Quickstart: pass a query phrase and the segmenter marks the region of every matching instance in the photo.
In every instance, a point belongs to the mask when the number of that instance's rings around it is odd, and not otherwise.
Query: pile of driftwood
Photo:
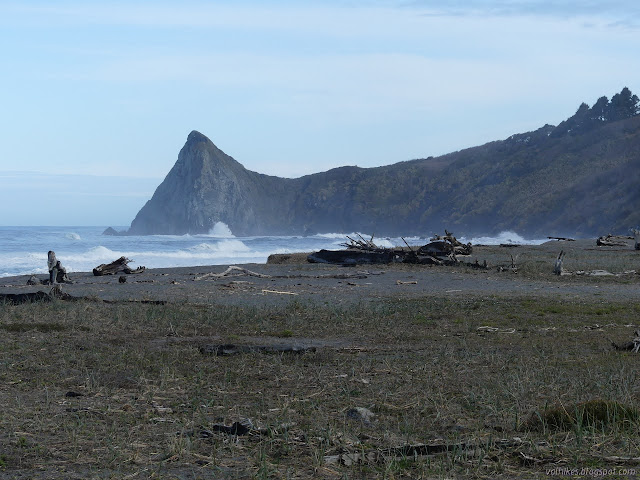
[[[145,267],[141,266],[135,269],[128,266],[128,263],[132,261],[123,256],[118,259],[108,264],[102,264],[94,268],[93,271],[94,276],[114,275],[119,272],[122,272],[126,274],[136,274],[141,273],[145,271]]]
[[[640,250],[640,230],[634,228],[630,230],[633,234],[633,236],[618,235],[614,235],[610,234],[599,237],[596,242],[597,246],[612,246],[629,247],[629,240],[634,240],[634,250]]]
[[[434,253],[438,256],[453,254],[454,255],[470,255],[472,252],[472,246],[470,242],[466,244],[461,243],[454,237],[452,233],[445,230],[445,236],[436,235],[432,238],[430,243],[419,248],[419,253],[424,254]]]
[[[460,242],[449,232],[445,230],[445,236],[435,235],[428,244],[418,247],[412,247],[403,239],[406,247],[385,248],[377,246],[373,241],[373,235],[369,241],[358,235],[358,240],[347,236],[348,242],[344,243],[346,250],[320,250],[309,255],[307,260],[312,263],[326,263],[346,265],[369,264],[406,263],[429,265],[453,265],[458,263],[456,255],[470,255],[472,251],[471,243],[464,244]]]
[[[634,237],[630,236],[615,235],[609,234],[608,235],[599,237],[596,242],[597,246],[620,246],[624,247],[628,246],[628,241],[634,239]],[[637,242],[636,245],[637,248]]]

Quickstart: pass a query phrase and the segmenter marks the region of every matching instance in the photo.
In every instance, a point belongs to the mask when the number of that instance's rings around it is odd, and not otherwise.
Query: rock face
[[[259,174],[245,169],[242,165],[220,150],[207,137],[193,130],[189,135],[186,143],[179,154],[177,162],[151,198],[140,211],[132,222],[128,234],[196,234],[209,232],[217,222],[223,222],[230,226],[233,232],[240,235],[259,232],[275,233],[280,230],[279,218],[286,203],[286,193],[287,180]]]
[[[173,168],[132,222],[128,234],[193,234],[209,232],[217,222],[225,222],[235,235],[293,235],[329,232],[361,232],[377,235],[426,235],[447,229],[459,235],[493,234],[506,230],[514,230],[521,234],[543,236],[594,236],[613,232],[626,233],[640,223],[640,115],[622,120],[598,124],[584,132],[547,125],[535,131],[435,158],[419,159],[376,168],[343,167],[294,179],[277,178],[250,171],[220,150],[205,135],[192,131]]]

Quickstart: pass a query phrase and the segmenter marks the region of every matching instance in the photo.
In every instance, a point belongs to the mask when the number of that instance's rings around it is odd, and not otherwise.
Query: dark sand
[[[149,269],[141,274],[126,276],[126,283],[118,283],[119,275],[96,277],[91,272],[69,273],[73,284],[62,285],[64,293],[74,296],[106,300],[183,302],[213,304],[235,304],[265,306],[295,301],[337,305],[372,300],[421,298],[431,296],[549,296],[565,299],[640,301],[640,276],[634,273],[606,276],[572,275],[560,277],[552,274],[555,259],[562,248],[566,253],[565,265],[570,271],[604,269],[616,274],[640,267],[640,252],[634,251],[633,246],[596,248],[594,240],[585,240],[574,242],[549,242],[540,246],[501,247],[497,246],[475,246],[473,256],[461,259],[468,262],[487,262],[489,269],[473,269],[465,266],[445,267],[394,264],[388,265],[363,265],[352,267],[305,263],[305,255],[275,256],[273,261],[282,263],[253,264],[243,265],[245,269],[271,277],[265,278],[244,275],[196,280],[198,276],[226,271],[227,265],[185,267],[168,269]],[[1,278],[0,293],[14,293],[48,291],[48,286],[26,286],[28,276]],[[516,274],[509,269],[512,257],[519,268]],[[40,275],[43,280],[48,276]]]

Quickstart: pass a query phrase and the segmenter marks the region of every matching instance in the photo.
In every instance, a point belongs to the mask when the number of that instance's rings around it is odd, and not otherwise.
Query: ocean
[[[36,274],[47,274],[47,251],[53,250],[68,272],[90,271],[99,264],[111,262],[122,256],[129,258],[131,267],[145,266],[149,268],[158,268],[203,265],[228,265],[250,263],[265,263],[270,254],[318,251],[322,249],[341,249],[348,236],[354,239],[356,234],[331,233],[308,236],[263,236],[235,237],[224,224],[219,224],[207,235],[102,236],[105,227],[74,226],[62,227],[39,226],[17,227],[0,227],[0,277]],[[461,241],[476,244],[493,244],[506,243],[539,244],[547,239],[526,240],[514,232],[505,232],[495,237],[467,238],[459,237]],[[405,245],[400,237],[394,238],[373,238],[377,246],[388,247]],[[429,237],[404,237],[410,245],[419,246],[429,242]],[[128,227],[116,227],[117,231]]]

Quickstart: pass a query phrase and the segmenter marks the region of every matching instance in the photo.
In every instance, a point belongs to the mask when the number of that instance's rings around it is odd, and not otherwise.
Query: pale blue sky
[[[0,2],[0,53],[3,66],[0,78],[0,197],[2,225],[128,225],[175,162],[190,130],[197,130],[209,137],[217,146],[253,171],[280,176],[298,176],[342,165],[375,166],[450,152],[558,122],[573,114],[582,101],[592,104],[602,95],[612,96],[626,86],[640,95],[640,3],[634,1],[434,1],[205,1],[167,2],[133,0],[125,2]]]

